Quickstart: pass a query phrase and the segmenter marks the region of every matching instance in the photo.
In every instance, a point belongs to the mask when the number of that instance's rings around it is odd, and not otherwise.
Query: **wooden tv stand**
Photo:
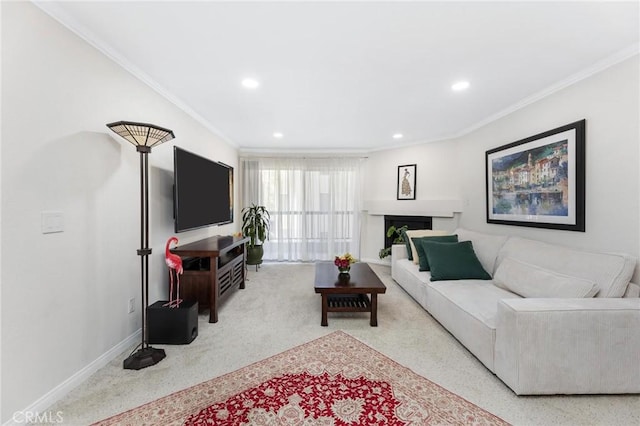
[[[180,297],[185,300],[197,300],[200,308],[210,310],[209,322],[214,323],[218,321],[218,309],[220,301],[229,294],[231,290],[237,287],[241,289],[245,289],[245,273],[246,243],[250,240],[244,237],[226,236],[215,236],[176,247],[170,251],[182,258],[184,271],[180,279]]]

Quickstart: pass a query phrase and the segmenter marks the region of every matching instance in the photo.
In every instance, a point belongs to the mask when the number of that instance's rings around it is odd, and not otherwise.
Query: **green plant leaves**
[[[259,206],[253,203],[252,205],[243,209],[242,214],[243,225],[242,226],[242,234],[250,238],[249,246],[252,247],[262,243],[263,242],[268,239],[270,226],[270,215],[265,206]]]

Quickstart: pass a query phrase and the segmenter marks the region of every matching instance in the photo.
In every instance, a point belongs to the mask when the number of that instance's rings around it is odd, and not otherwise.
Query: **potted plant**
[[[393,225],[388,228],[386,236],[389,238],[394,237],[391,244],[399,244],[405,242],[403,236],[403,231],[407,231],[408,227],[407,225],[401,226],[403,227],[397,228]],[[391,255],[391,247],[387,247],[379,250],[379,258],[382,259],[387,256]]]
[[[242,231],[243,235],[249,238],[249,242],[247,246],[247,258],[246,263],[249,265],[258,265],[262,263],[263,251],[262,243],[269,238],[270,215],[265,206],[259,206],[253,203],[250,207],[245,207],[242,211],[242,221],[243,219]]]

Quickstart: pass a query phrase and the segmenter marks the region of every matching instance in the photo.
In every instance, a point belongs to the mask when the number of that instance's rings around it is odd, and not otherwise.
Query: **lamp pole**
[[[165,350],[151,347],[148,343],[147,314],[149,283],[149,260],[152,250],[149,246],[149,192],[148,169],[148,156],[153,146],[174,138],[174,133],[170,130],[148,124],[123,121],[107,124],[109,128],[136,146],[136,150],[140,155],[140,248],[136,252],[140,256],[141,272],[141,302],[142,320],[141,331],[142,335],[140,349],[134,351],[123,361],[123,368],[137,370],[151,366],[156,364],[166,357]]]

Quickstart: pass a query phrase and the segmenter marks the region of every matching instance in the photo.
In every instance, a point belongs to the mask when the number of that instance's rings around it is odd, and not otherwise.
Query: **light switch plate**
[[[64,216],[63,212],[57,211],[42,211],[41,214],[41,229],[43,234],[63,232],[64,230]]]

